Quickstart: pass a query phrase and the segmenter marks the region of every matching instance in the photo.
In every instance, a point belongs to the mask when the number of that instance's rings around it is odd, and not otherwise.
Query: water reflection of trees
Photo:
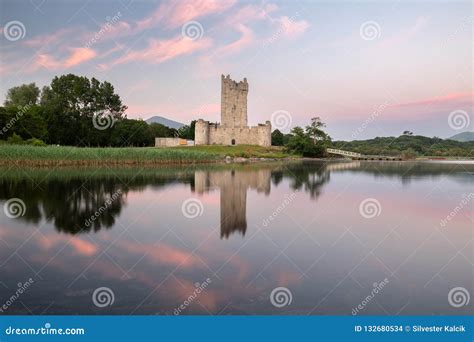
[[[289,185],[294,190],[303,191],[308,193],[313,200],[320,196],[322,187],[330,180],[330,173],[327,163],[304,163],[302,164],[289,164],[284,166],[279,170],[272,173],[272,180],[273,184],[278,185],[284,178],[288,178],[290,182]]]
[[[113,177],[84,177],[78,176],[65,179],[60,178],[46,179],[38,182],[30,178],[0,178],[0,199],[19,198],[24,202],[26,208],[23,216],[17,218],[27,222],[37,224],[43,219],[53,223],[58,231],[74,234],[92,231],[98,231],[102,228],[109,228],[113,226],[124,205],[128,191],[141,191],[148,186],[161,187],[176,181],[176,178],[147,176]],[[193,180],[190,173],[186,179],[181,178],[181,182],[191,183]]]
[[[343,163],[310,162],[306,163],[275,164],[263,165],[256,164],[219,166],[195,169],[163,169],[159,172],[130,169],[126,172],[108,172],[104,174],[88,172],[77,172],[71,176],[25,174],[17,172],[12,174],[4,173],[0,180],[0,201],[19,197],[25,202],[26,208],[25,214],[18,219],[37,224],[44,219],[53,223],[58,231],[74,234],[89,232],[112,227],[121,213],[129,191],[142,191],[147,188],[158,189],[175,183],[189,185],[192,191],[203,192],[218,188],[221,192],[221,237],[226,238],[235,232],[245,233],[247,226],[246,219],[247,191],[252,190],[269,195],[272,187],[277,187],[286,181],[291,189],[306,193],[314,200],[320,196],[324,185],[328,183],[332,172],[360,172],[370,174],[374,177],[397,177],[404,183],[414,179],[447,175],[458,181],[472,183],[474,165],[464,165],[419,163],[415,164],[391,162],[382,163],[347,162]],[[101,214],[86,223],[98,210]]]

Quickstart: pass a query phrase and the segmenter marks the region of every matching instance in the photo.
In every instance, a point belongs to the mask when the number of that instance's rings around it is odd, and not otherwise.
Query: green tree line
[[[437,156],[446,157],[450,156],[467,157],[474,157],[474,141],[467,142],[463,142],[435,137],[431,138],[414,134],[406,130],[403,134],[397,137],[377,137],[373,139],[349,141],[333,141],[334,148],[358,152],[367,155],[386,155],[390,156],[397,155],[401,155],[408,158],[419,156]]]
[[[115,93],[113,85],[107,81],[101,82],[94,78],[90,79],[86,77],[69,74],[55,77],[49,85],[40,90],[35,83],[25,84],[9,89],[3,107],[0,107],[0,139],[11,143],[54,144],[76,146],[154,146],[154,137],[180,137],[186,139],[194,139],[194,122],[177,130],[157,123],[148,124],[140,119],[127,119],[125,112],[127,108],[122,102],[119,95]]]

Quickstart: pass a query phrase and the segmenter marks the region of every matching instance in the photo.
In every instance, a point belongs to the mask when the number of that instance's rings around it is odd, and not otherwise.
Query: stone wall
[[[245,77],[243,81],[237,82],[231,79],[228,74],[225,78],[222,74],[221,79],[221,124],[213,123],[200,119],[196,122],[195,129],[195,145],[240,145],[245,144],[250,145],[271,146],[271,124],[268,120],[265,124],[261,124],[251,127],[247,126],[247,106],[248,84]]]
[[[177,138],[155,138],[155,147],[170,147],[181,146],[185,146],[187,145],[187,141],[185,139]]]
[[[271,146],[271,125],[269,121],[265,124],[252,127],[234,128],[224,127],[219,125],[211,124],[209,125],[208,134],[208,144],[211,145],[215,144],[220,145],[241,145],[245,144],[250,145]]]

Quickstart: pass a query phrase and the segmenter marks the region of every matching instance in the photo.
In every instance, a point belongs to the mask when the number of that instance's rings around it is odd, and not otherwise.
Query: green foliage
[[[195,121],[186,126],[182,127],[179,131],[157,123],[149,125],[142,120],[127,119],[125,115],[126,106],[122,104],[120,97],[116,94],[112,85],[108,81],[101,82],[96,79],[70,74],[54,77],[49,86],[43,87],[38,106],[39,88],[33,83],[12,88],[8,91],[6,105],[0,108],[0,139],[5,140],[15,134],[16,136],[9,140],[17,143],[29,139],[37,139],[34,144],[39,144],[40,139],[48,144],[78,146],[154,146],[154,137],[177,137],[193,140],[194,136]]]
[[[27,145],[38,146],[46,146],[46,144],[42,140],[34,138],[30,138],[32,139],[28,139],[26,142]]]
[[[331,140],[329,136],[323,129],[326,125],[323,123],[319,117],[313,117],[311,120],[311,124],[308,126],[306,126],[306,133],[310,138],[316,142],[316,141],[327,142]]]
[[[41,96],[41,105],[44,109],[48,130],[48,143],[81,146],[103,146],[110,145],[111,131],[114,127],[110,124],[107,129],[101,130],[94,127],[93,123],[97,116],[105,118],[111,122],[115,122],[124,119],[124,114],[127,107],[123,105],[119,96],[114,92],[114,88],[108,81],[100,82],[94,78],[90,80],[86,77],[78,76],[71,74],[53,78],[50,87],[44,87]]]
[[[4,104],[6,106],[22,106],[33,105],[37,103],[40,92],[40,90],[34,82],[29,84],[22,84],[24,85],[14,87],[8,90]]]
[[[283,146],[284,144],[284,136],[282,132],[280,130],[276,129],[271,134],[271,142],[272,146]]]
[[[141,120],[124,119],[119,121],[114,125],[111,136],[110,141],[112,146],[150,146],[154,145],[154,138],[150,129],[148,125],[145,121]]]
[[[159,123],[151,123],[149,126],[150,133],[153,138],[160,137],[175,137],[178,135],[178,131],[175,129],[166,126]]]
[[[379,137],[367,140],[347,141],[336,141],[331,145],[335,148],[357,152],[368,155],[401,155],[405,154],[408,156],[449,156],[470,157],[474,157],[474,142],[461,142],[450,140],[446,140],[436,137],[431,138],[417,135],[416,136],[404,134],[398,137]]]
[[[326,148],[331,140],[328,134],[323,129],[325,125],[318,116],[311,119],[311,124],[307,126],[304,131],[302,127],[294,127],[291,131],[291,136],[288,142],[285,146],[289,152],[301,154],[305,157],[324,157]]]
[[[178,129],[178,135],[180,138],[190,140],[194,140],[195,136],[195,126],[196,120],[192,120],[194,121],[191,121],[190,125],[186,125]]]
[[[7,143],[13,145],[20,145],[24,144],[24,142],[22,138],[18,135],[16,133],[12,133],[14,134],[12,135],[7,139]]]
[[[39,105],[27,105],[25,106],[10,106],[5,108],[5,120],[11,124],[11,128],[6,134],[7,136],[14,133],[20,135],[23,139],[38,138],[43,138],[47,137],[47,128],[42,109]]]
[[[406,160],[407,159],[413,159],[417,157],[417,154],[415,150],[411,148],[409,148],[401,153],[402,157],[402,158]]]
[[[223,158],[227,156],[235,157],[252,158],[284,158],[291,157],[291,155],[285,152],[282,147],[272,146],[267,147],[254,145],[235,145],[231,146],[219,145],[198,145],[194,146],[190,146],[176,147],[176,149],[190,150],[195,151],[199,151],[205,154],[218,154]]]

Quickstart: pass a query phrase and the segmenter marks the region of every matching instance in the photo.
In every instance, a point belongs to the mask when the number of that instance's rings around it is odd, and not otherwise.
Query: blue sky
[[[128,107],[127,116],[134,118],[160,115],[186,123],[198,117],[219,122],[220,90],[220,74],[229,74],[238,81],[246,76],[250,84],[249,99],[249,124],[255,124],[284,115],[282,130],[287,131],[293,125],[306,125],[312,116],[321,116],[334,139],[363,139],[377,136],[398,135],[406,129],[420,135],[447,137],[466,130],[473,130],[473,84],[472,49],[473,5],[471,1],[245,1],[224,0],[166,1],[22,1],[2,0],[0,7],[0,26],[2,30],[0,51],[1,91],[3,101],[7,88],[24,83],[36,82],[40,86],[47,85],[55,75],[70,73],[111,81]]]

